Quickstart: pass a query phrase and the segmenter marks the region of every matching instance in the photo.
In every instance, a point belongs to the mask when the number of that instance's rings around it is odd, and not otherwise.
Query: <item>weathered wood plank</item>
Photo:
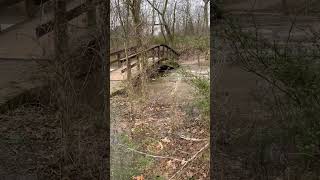
[[[66,15],[67,20],[69,21],[75,18],[89,10],[89,9],[86,3],[84,3],[67,12]],[[52,31],[53,31],[54,27],[54,19],[48,22],[38,26],[37,28],[36,26],[36,36],[39,38]]]

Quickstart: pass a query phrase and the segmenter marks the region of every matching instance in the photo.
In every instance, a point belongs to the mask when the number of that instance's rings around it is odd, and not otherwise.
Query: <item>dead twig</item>
[[[189,141],[193,141],[198,142],[210,140],[208,138],[202,139],[193,138],[184,136],[185,135],[179,135],[179,137],[185,140]]]
[[[169,180],[171,180],[176,176],[185,168],[187,164],[194,160],[197,156],[209,146],[209,143],[208,143],[204,146],[196,153],[189,159],[183,163],[183,165],[174,175],[169,178]]]
[[[162,159],[170,159],[176,161],[182,162],[185,163],[185,161],[181,159],[176,158],[167,156],[154,155],[150,154],[140,151],[136,150],[132,148],[127,147],[121,144],[118,144],[119,146],[124,148],[130,151],[140,154],[150,157]]]

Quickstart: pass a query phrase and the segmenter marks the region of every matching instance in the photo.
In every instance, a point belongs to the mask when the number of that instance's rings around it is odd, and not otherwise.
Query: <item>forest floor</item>
[[[105,133],[97,132],[93,119],[89,117],[78,118],[73,123],[71,129],[73,137],[72,146],[72,163],[67,163],[63,162],[63,151],[65,147],[63,144],[61,123],[55,110],[46,106],[39,104],[25,104],[16,109],[0,115],[0,179],[8,180],[15,179],[26,179],[30,180],[45,179],[52,180],[61,179],[98,179],[104,171],[100,158],[107,152],[105,149],[107,141]],[[85,115],[85,110],[80,111]]]
[[[184,77],[180,73],[178,68],[168,73],[153,78],[146,86],[147,92],[144,96],[144,98],[134,97],[130,100],[128,96],[124,94],[112,97],[111,102],[111,128],[111,137],[112,148],[111,152],[112,162],[112,178],[121,180],[124,179],[138,178],[142,176],[146,179],[209,179],[209,119],[205,119],[201,114],[199,109],[195,104],[197,98],[195,94],[195,90],[189,84],[184,81]],[[201,61],[202,65],[198,66],[197,62],[193,57],[188,60],[179,61],[180,67],[187,69],[194,73],[208,73],[209,68],[208,61]],[[130,112],[130,106],[134,108]]]

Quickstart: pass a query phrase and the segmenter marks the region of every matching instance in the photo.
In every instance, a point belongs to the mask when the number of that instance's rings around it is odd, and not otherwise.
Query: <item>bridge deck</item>
[[[123,82],[127,80],[127,71],[126,71],[122,73],[121,71],[127,67],[125,66],[122,67],[117,69],[110,69],[110,94],[114,94],[115,92],[120,90],[124,88]],[[156,57],[154,60],[152,58],[148,58],[147,63],[147,68],[152,68],[150,67],[162,60]],[[135,66],[131,68],[132,78],[136,78],[139,74],[138,68],[139,67]],[[136,60],[134,61],[132,61],[131,64],[133,64],[137,62]]]

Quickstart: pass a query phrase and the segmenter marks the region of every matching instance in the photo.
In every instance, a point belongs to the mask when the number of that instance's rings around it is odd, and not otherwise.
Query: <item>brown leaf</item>
[[[144,176],[142,175],[138,176],[134,176],[133,179],[134,180],[144,180]]]

